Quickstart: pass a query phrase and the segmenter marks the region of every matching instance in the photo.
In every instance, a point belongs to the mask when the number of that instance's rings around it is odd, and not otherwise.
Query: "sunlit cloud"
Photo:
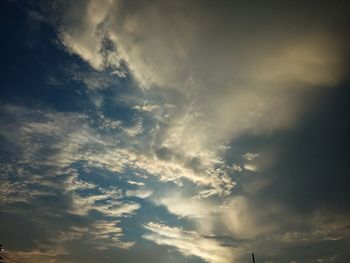
[[[145,184],[142,182],[138,182],[130,180],[127,181],[127,182],[132,185],[142,186]]]
[[[151,222],[147,224],[146,223],[145,228],[151,232],[143,236],[144,238],[152,241],[160,245],[163,245],[173,247],[186,256],[196,256],[203,259],[204,261],[212,263],[224,262],[231,262],[234,258],[234,249],[231,247],[222,247],[217,241],[200,236],[200,234],[194,231],[186,231],[181,228],[176,227],[172,227],[165,225]]]
[[[30,10],[26,27],[44,31],[33,35],[34,39],[50,31],[49,44],[37,39],[31,46],[29,57],[36,57],[29,74],[34,82],[28,81],[29,94],[14,86],[13,90],[4,92],[0,112],[0,206],[7,220],[24,227],[31,239],[26,250],[20,246],[13,252],[16,259],[27,262],[80,262],[75,250],[93,249],[94,253],[106,253],[105,259],[115,260],[110,253],[121,255],[120,260],[133,262],[141,257],[145,262],[154,262],[154,255],[161,251],[164,262],[196,261],[210,263],[246,262],[252,251],[261,257],[258,260],[267,262],[280,262],[282,255],[290,255],[289,262],[336,262],[348,257],[343,253],[332,253],[349,242],[348,210],[340,199],[346,195],[333,190],[346,185],[347,166],[342,164],[343,148],[332,146],[338,131],[347,133],[347,118],[338,113],[347,109],[338,93],[347,78],[348,40],[343,28],[347,28],[347,15],[343,4],[297,3],[290,6],[276,1],[254,4],[203,1],[148,1],[136,3],[122,0],[58,1],[54,4],[37,3],[24,8]],[[60,54],[50,57],[48,67],[36,41]],[[319,255],[299,250],[297,254],[294,248],[303,246],[320,252]],[[325,159],[337,159],[330,170]],[[35,74],[36,62],[46,73]],[[44,74],[45,87],[39,81]],[[29,85],[40,87],[40,92]],[[328,122],[336,118],[328,128]],[[344,142],[347,136],[339,137]]]
[[[132,242],[121,242],[119,237],[123,236],[122,229],[123,228],[118,227],[116,222],[106,221],[98,221],[93,224],[92,229],[93,229],[91,233],[93,237],[92,241],[89,241],[96,247],[94,248],[101,249],[113,248],[120,247],[118,248],[128,249],[134,245],[134,243]]]
[[[151,190],[143,189],[138,189],[136,190],[127,190],[126,192],[126,196],[133,196],[141,198],[143,198],[143,199],[148,197],[152,195],[153,192]]]
[[[255,172],[259,169],[258,168],[256,165],[252,164],[245,164],[243,167],[244,169],[250,171]]]

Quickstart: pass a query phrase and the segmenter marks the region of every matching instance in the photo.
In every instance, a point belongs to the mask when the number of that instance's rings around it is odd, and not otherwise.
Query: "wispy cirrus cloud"
[[[133,243],[121,241],[118,237],[122,237],[122,229],[116,225],[113,241],[109,241],[111,236],[103,234],[102,226],[108,226],[108,232],[115,226],[106,222],[114,218],[119,219],[135,215],[142,205],[135,201],[127,200],[131,197],[148,198],[154,193],[144,182],[136,182],[138,172],[142,171],[149,176],[155,177],[160,182],[175,182],[176,185],[181,184],[184,179],[189,180],[199,187],[208,187],[212,190],[201,190],[199,194],[208,195],[221,193],[223,184],[233,185],[232,181],[222,173],[223,178],[215,177],[220,175],[220,166],[215,171],[212,164],[199,164],[195,162],[183,165],[186,160],[171,157],[172,161],[161,150],[155,153],[138,151],[132,147],[124,148],[119,145],[119,140],[113,142],[111,134],[102,135],[97,132],[105,127],[92,127],[88,115],[72,113],[61,113],[53,111],[35,110],[7,105],[1,109],[5,115],[10,117],[11,121],[4,120],[4,124],[10,128],[2,132],[7,144],[17,150],[13,154],[14,161],[9,159],[3,166],[6,173],[2,174],[3,186],[1,192],[4,197],[2,202],[8,213],[18,213],[17,204],[24,203],[29,205],[36,204],[40,198],[57,198],[57,202],[64,198],[64,203],[47,209],[46,214],[54,213],[59,216],[67,215],[84,216],[97,212],[104,218],[106,224],[102,224],[96,227],[94,221],[85,224],[86,229],[94,229],[98,238],[99,247],[103,247],[102,242],[110,242],[109,247],[129,248]],[[136,178],[121,175],[134,186],[130,189],[126,188],[108,187],[99,185],[98,178],[89,178],[82,175],[92,169],[105,170],[114,173],[122,174],[127,169],[135,171]],[[113,136],[115,132],[120,138],[133,140],[134,136],[130,136],[124,132],[123,127],[118,125],[118,129],[113,131]],[[86,231],[78,232],[72,240],[83,238],[87,236]],[[208,172],[204,176],[200,173],[205,166],[212,171],[213,175]],[[47,206],[42,201],[40,206]]]
[[[98,180],[84,178],[81,173],[90,167],[95,167],[112,171],[122,171],[124,167],[117,164],[113,165],[114,159],[107,158],[103,147],[107,142],[94,131],[90,126],[86,115],[71,113],[60,113],[52,111],[43,111],[6,105],[2,108],[3,116],[10,117],[11,121],[1,120],[9,128],[1,133],[5,144],[13,148],[12,157],[8,160],[2,160],[3,166],[1,194],[2,211],[16,215],[23,214],[21,203],[42,211],[42,218],[28,217],[29,221],[34,220],[44,227],[51,239],[57,237],[52,243],[57,244],[62,244],[70,240],[80,239],[87,236],[87,231],[92,228],[96,235],[99,246],[130,248],[132,243],[119,240],[122,235],[122,228],[116,226],[116,223],[108,223],[107,219],[116,218],[121,218],[134,215],[140,207],[138,203],[126,200],[123,190],[99,185]],[[92,212],[98,212],[106,219],[99,225],[99,221],[89,220],[83,223],[66,222],[66,226],[58,224],[57,231],[51,232],[50,217],[80,216],[84,217]],[[34,253],[33,258],[51,256],[45,252]],[[75,230],[82,224],[85,230],[80,232]],[[85,166],[78,168],[78,162],[84,162]],[[26,258],[26,253],[19,252],[21,258]],[[115,233],[111,236],[105,235],[106,231]],[[66,232],[71,238],[61,238]],[[45,200],[52,198],[52,202],[47,203]],[[94,160],[92,151],[97,154]],[[57,257],[61,254],[56,254],[51,257]],[[78,235],[70,235],[74,232]],[[91,236],[86,239],[91,240]],[[52,259],[54,263],[56,259]]]

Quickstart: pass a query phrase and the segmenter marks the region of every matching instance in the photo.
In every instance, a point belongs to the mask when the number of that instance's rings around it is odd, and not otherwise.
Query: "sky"
[[[303,263],[346,262],[350,256],[350,162],[349,153],[350,144],[349,5],[344,1],[262,1],[150,0],[146,1],[108,0],[2,0],[0,11],[0,243],[6,248],[5,255],[22,263],[78,263],[82,262],[129,263],[252,263],[251,252],[258,263]]]

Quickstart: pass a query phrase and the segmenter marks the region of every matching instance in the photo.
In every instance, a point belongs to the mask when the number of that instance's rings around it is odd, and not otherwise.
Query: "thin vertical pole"
[[[252,255],[253,263],[255,263],[255,257],[253,252]]]

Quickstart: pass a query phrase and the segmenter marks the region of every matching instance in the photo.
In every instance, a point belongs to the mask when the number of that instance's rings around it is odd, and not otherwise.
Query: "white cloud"
[[[118,68],[121,60],[125,61],[130,72],[143,89],[143,95],[152,94],[151,89],[159,88],[163,94],[150,103],[132,105],[136,111],[152,114],[158,121],[151,133],[152,137],[148,146],[164,147],[176,153],[171,159],[165,160],[156,159],[145,149],[133,157],[132,165],[159,177],[161,181],[173,181],[179,184],[185,178],[202,187],[194,194],[207,198],[214,195],[228,195],[235,185],[230,176],[232,170],[226,168],[216,169],[226,152],[222,146],[244,134],[261,134],[290,128],[294,125],[303,106],[300,97],[303,90],[320,86],[332,86],[341,80],[344,70],[343,66],[345,50],[341,48],[341,38],[335,38],[326,31],[316,27],[304,27],[299,33],[288,19],[273,21],[265,21],[267,26],[261,27],[260,11],[252,22],[257,28],[254,35],[242,32],[242,28],[251,26],[240,12],[226,17],[214,12],[212,8],[195,1],[185,4],[180,1],[172,4],[162,1],[152,1],[146,5],[133,6],[124,1],[75,1],[63,14],[61,36],[66,47],[89,63],[95,69],[100,70],[113,64]],[[132,138],[145,133],[141,120],[134,126],[123,130]],[[104,39],[108,39],[117,47],[116,51],[108,51],[108,57],[102,52]],[[165,103],[174,105],[173,110],[159,117]],[[119,161],[114,157],[114,163],[122,164],[114,171],[120,171],[129,163],[124,159]],[[189,160],[200,160],[202,166],[194,171]],[[244,169],[257,172],[257,164],[245,164]],[[310,17],[300,16],[300,22],[309,21]],[[285,29],[284,33],[279,30],[281,24]],[[175,91],[178,97],[170,99]],[[109,154],[109,164],[112,159]]]
[[[125,131],[128,136],[133,137],[137,136],[138,135],[142,134],[143,130],[143,127],[142,120],[138,119],[140,120],[137,120],[135,124],[134,125],[134,126],[126,128],[126,126],[123,130]]]
[[[112,217],[120,217],[133,215],[140,207],[139,203],[131,202],[124,202],[120,200],[122,196],[119,196],[115,194],[109,194],[103,193],[105,194],[98,194],[86,196],[81,196],[77,194],[72,196],[73,213],[84,215],[88,214],[91,211],[97,211],[101,213],[105,216]]]
[[[245,164],[243,167],[244,169],[249,171],[256,172],[258,169],[257,165],[251,164]]]
[[[121,122],[99,115],[100,129],[113,130],[113,135],[101,134],[89,125],[88,116],[82,114],[32,111],[17,108],[11,110],[19,121],[15,131],[6,133],[5,137],[16,144],[22,145],[23,152],[17,163],[34,168],[48,166],[52,177],[69,173],[74,164],[81,163],[86,167],[101,168],[119,174],[130,170],[152,176],[162,182],[174,182],[177,188],[189,182],[194,185],[195,190],[188,195],[168,193],[160,196],[147,189],[147,183],[136,182],[126,173],[122,175],[130,185],[146,186],[137,190],[109,191],[71,175],[67,177],[66,190],[72,194],[72,212],[85,215],[92,211],[98,211],[105,217],[121,218],[134,215],[140,207],[138,203],[125,201],[122,192],[128,197],[152,198],[156,204],[165,206],[171,214],[189,219],[197,227],[195,232],[150,222],[145,227],[152,232],[144,237],[158,244],[173,247],[183,254],[197,256],[210,263],[225,263],[234,261],[233,248],[223,247],[215,240],[202,237],[201,233],[222,229],[240,238],[255,238],[281,227],[281,223],[267,222],[266,215],[282,215],[286,212],[273,204],[257,214],[248,196],[230,196],[235,185],[232,174],[243,169],[255,172],[261,167],[253,161],[258,156],[251,152],[242,156],[249,162],[243,165],[227,165],[224,160],[228,142],[233,141],[242,135],[257,135],[290,128],[298,119],[298,115],[304,106],[299,98],[303,90],[323,86],[331,86],[339,82],[344,71],[342,65],[344,53],[339,47],[336,39],[323,30],[308,27],[296,33],[285,20],[269,22],[266,27],[260,28],[261,12],[257,13],[256,21],[247,22],[246,16],[234,13],[227,17],[215,16],[215,10],[194,1],[190,3],[154,1],[136,6],[123,1],[99,0],[73,1],[61,18],[60,39],[70,52],[78,55],[99,72],[111,67],[115,77],[124,78],[127,73],[121,64],[125,60],[129,71],[139,84],[145,97],[152,96],[152,89],[159,91],[159,97],[143,104],[139,102],[131,105],[137,114],[152,115],[156,123],[148,135],[147,125],[141,117],[131,126],[125,128]],[[109,222],[96,222],[96,242],[104,249],[108,239],[116,240],[110,245],[128,248],[133,243],[120,243],[121,228]],[[5,178],[4,188],[0,190],[0,195],[10,202],[29,201],[31,197],[27,185],[12,184]],[[99,74],[80,77],[87,87],[95,92],[110,85]],[[249,27],[251,22],[257,27],[254,34],[243,32],[242,28]],[[103,46],[108,39],[115,47],[111,50]],[[89,196],[78,193],[88,189],[96,191]],[[300,236],[292,232],[282,237],[292,239]],[[28,180],[42,183],[43,175]],[[99,108],[103,103],[96,95],[95,104]],[[220,204],[213,202],[214,196],[223,198]],[[278,27],[283,27],[285,32],[278,31]],[[25,169],[18,174],[29,173]]]
[[[62,33],[61,38],[63,42],[71,51],[76,53],[80,55],[83,59],[88,61],[94,68],[99,69],[103,68],[103,64],[104,60],[100,51],[102,47],[102,39],[105,32],[103,32],[103,28],[99,29],[98,26],[103,22],[111,8],[113,1],[105,0],[103,1],[91,1],[87,2],[87,6],[85,10],[86,15],[82,16],[82,24],[80,25],[78,30],[69,30],[69,24],[62,28]],[[74,11],[80,11],[77,9],[67,13],[68,16],[73,15],[75,15]]]
[[[182,193],[167,193],[161,196],[156,196],[151,199],[156,205],[163,205],[167,208],[169,212],[180,217],[185,217],[193,222],[198,232],[207,235],[212,235],[216,231],[220,231],[231,234],[235,237],[245,239],[243,238],[261,237],[261,235],[268,235],[281,226],[284,222],[278,222],[266,220],[266,218],[280,216],[288,213],[275,204],[269,204],[268,208],[262,210],[255,207],[251,199],[241,195],[228,197],[223,200],[214,200],[199,198],[191,198]]]
[[[152,195],[153,191],[145,189],[138,189],[136,190],[127,190],[125,194],[127,195],[125,196],[133,196],[138,197],[144,199]]]
[[[252,153],[248,152],[242,156],[244,158],[249,161],[251,161],[257,158],[258,156],[259,158],[259,154],[255,153]]]
[[[95,246],[93,247],[97,249],[120,248],[127,249],[131,248],[134,244],[134,242],[124,242],[120,241],[120,239],[123,235],[122,228],[118,227],[116,224],[120,222],[115,222],[100,220],[98,220],[93,224],[91,234],[93,237],[92,241],[89,242]]]
[[[100,127],[103,129],[109,129],[107,128],[114,129],[122,128],[122,122],[120,121],[114,120],[109,118],[105,116],[101,113],[99,114],[99,118],[101,125]]]
[[[132,108],[139,111],[151,112],[155,110],[157,110],[161,107],[158,105],[150,104],[146,104],[144,105],[137,105],[133,107]]]
[[[209,216],[217,212],[220,209],[208,201],[198,198],[192,198],[183,196],[179,193],[167,193],[167,195],[155,200],[156,204],[162,205],[166,206],[170,213],[177,215],[181,217],[198,218],[203,218],[208,221]]]
[[[16,128],[5,135],[14,144],[27,145],[24,152],[18,155],[18,164],[23,164],[23,169],[19,174],[26,178],[26,183],[14,185],[4,178],[5,184],[1,191],[5,197],[3,202],[28,202],[40,194],[50,194],[49,192],[37,193],[31,189],[33,184],[41,186],[45,185],[51,189],[63,190],[69,197],[70,203],[67,212],[85,216],[93,211],[97,211],[107,218],[123,218],[134,215],[140,207],[138,203],[125,200],[124,197],[136,196],[142,198],[149,198],[153,193],[144,182],[137,182],[124,175],[129,184],[137,185],[142,188],[135,190],[125,189],[125,196],[122,189],[102,188],[96,184],[79,177],[79,169],[99,168],[104,169],[117,173],[123,173],[126,169],[130,169],[153,176],[161,181],[172,181],[179,185],[186,179],[198,186],[197,198],[186,199],[179,196],[172,199],[164,198],[157,203],[166,206],[170,212],[182,217],[195,218],[203,218],[211,216],[214,210],[214,206],[203,205],[199,197],[209,197],[216,194],[223,195],[228,194],[234,185],[227,173],[230,169],[219,160],[214,159],[210,156],[201,155],[201,158],[182,155],[172,151],[168,160],[167,152],[135,151],[133,147],[121,148],[115,137],[115,133],[123,133],[119,129],[113,132],[113,136],[101,135],[89,125],[88,116],[78,114],[60,113],[52,111],[35,111],[24,108],[13,108],[9,107],[6,113],[10,116],[15,116],[19,123],[9,124]],[[49,177],[45,172],[33,175],[27,166],[35,168],[49,167]],[[62,185],[56,184],[52,181],[56,177],[66,178]],[[18,169],[22,166],[10,166],[3,166],[3,169]],[[77,163],[83,164],[83,168],[74,168]]]
[[[65,184],[66,182],[65,190],[68,191],[73,191],[82,190],[93,189],[97,187],[97,185],[93,183],[88,182],[83,180],[78,179],[78,172],[76,171],[72,171],[72,172],[67,178]]]
[[[229,247],[225,247],[220,245],[216,240],[203,237],[198,233],[194,231],[186,231],[181,228],[176,227],[172,227],[165,225],[151,222],[147,224],[146,223],[145,228],[152,232],[143,236],[144,238],[152,241],[160,245],[164,245],[168,246],[173,247],[186,256],[196,256],[202,259],[207,262],[212,263],[231,263],[234,259],[234,254],[236,249]]]
[[[11,121],[6,124],[8,128],[1,133],[11,143],[11,147],[18,149],[13,155],[17,162],[10,161],[1,166],[2,173],[0,178],[2,186],[0,190],[1,203],[7,205],[6,211],[12,213],[21,213],[15,204],[23,202],[33,206],[40,206],[43,216],[49,216],[53,213],[59,215],[70,213],[84,216],[95,210],[101,213],[103,218],[110,219],[123,218],[133,216],[140,207],[140,204],[126,200],[122,190],[114,187],[106,188],[82,178],[81,171],[87,167],[99,167],[115,172],[123,171],[124,167],[132,163],[131,154],[126,154],[121,150],[116,149],[117,142],[112,145],[111,149],[107,149],[110,144],[110,138],[106,136],[101,136],[90,126],[87,115],[71,113],[61,113],[53,111],[42,111],[6,105],[3,109]],[[94,225],[86,223],[88,229],[95,229],[98,246],[128,248],[133,244],[121,241],[116,237],[122,235],[122,229],[116,227],[113,231],[112,222],[108,229],[112,231],[110,237],[103,240],[102,232],[108,225],[107,221],[103,223]],[[59,233],[50,233],[58,238],[51,241],[60,244],[68,240],[81,238],[86,231],[81,232],[70,229],[68,237],[64,230]],[[43,196],[52,196],[58,199],[57,192],[63,193],[66,203],[51,207],[50,203],[46,205],[38,201]],[[81,168],[74,166],[79,162],[85,162]],[[56,262],[54,257],[60,256],[55,253],[51,262]],[[21,256],[26,257],[22,252]]]
[[[144,186],[143,185],[145,184],[142,182],[138,182],[130,180],[127,181],[127,182],[132,185]]]
[[[209,152],[204,152],[199,155],[189,156],[183,156],[181,152],[172,152],[170,160],[151,152],[149,143],[143,151],[134,149],[132,145],[123,148],[119,146],[119,141],[115,139],[117,135],[125,141],[121,130],[117,130],[111,135],[101,135],[89,125],[87,115],[52,112],[34,112],[28,109],[21,108],[9,109],[9,113],[22,120],[20,125],[16,126],[16,131],[4,134],[15,144],[28,145],[24,149],[24,154],[20,156],[19,162],[25,165],[30,164],[34,166],[51,166],[51,176],[74,172],[70,166],[77,162],[84,162],[87,166],[105,169],[122,174],[126,168],[143,171],[148,174],[158,177],[160,181],[172,181],[179,184],[183,179],[187,179],[201,187],[198,194],[204,197],[217,194],[228,194],[235,184],[228,175],[230,169]],[[136,136],[140,131],[141,122],[137,122],[137,130],[128,135]],[[72,183],[79,184],[79,181],[72,179]],[[88,184],[84,187],[94,187]],[[50,154],[45,154],[46,150]]]
[[[312,27],[304,32],[286,34],[274,29],[281,23],[286,25],[286,32],[292,31],[287,19],[274,23],[268,22],[269,27],[261,29],[256,35],[242,34],[238,25],[247,26],[244,18],[238,13],[233,20],[238,20],[237,24],[229,27],[224,18],[195,1],[188,5],[179,2],[171,4],[158,1],[136,7],[127,4],[123,1],[101,1],[93,0],[86,2],[76,2],[63,16],[63,24],[62,37],[66,46],[99,70],[103,67],[103,54],[100,53],[102,40],[107,37],[117,45],[119,57],[126,61],[132,73],[143,87],[157,86],[180,90],[189,101],[194,100],[195,111],[204,116],[205,125],[215,123],[215,127],[201,126],[196,117],[185,126],[194,128],[185,134],[188,140],[197,139],[204,145],[206,140],[216,143],[231,137],[239,136],[243,132],[265,132],[276,129],[285,128],[292,125],[300,105],[294,98],[299,87],[312,86],[332,85],[340,80],[342,73],[343,51],[334,38],[324,31]],[[86,10],[74,24],[70,18],[82,10]],[[216,24],[221,24],[220,31],[222,35],[218,36],[214,28]],[[201,20],[202,14],[207,16],[206,23]],[[259,15],[254,22],[259,27]],[[144,106],[148,112],[152,108]],[[300,20],[309,20],[307,16]],[[113,62],[118,65],[118,61]]]

